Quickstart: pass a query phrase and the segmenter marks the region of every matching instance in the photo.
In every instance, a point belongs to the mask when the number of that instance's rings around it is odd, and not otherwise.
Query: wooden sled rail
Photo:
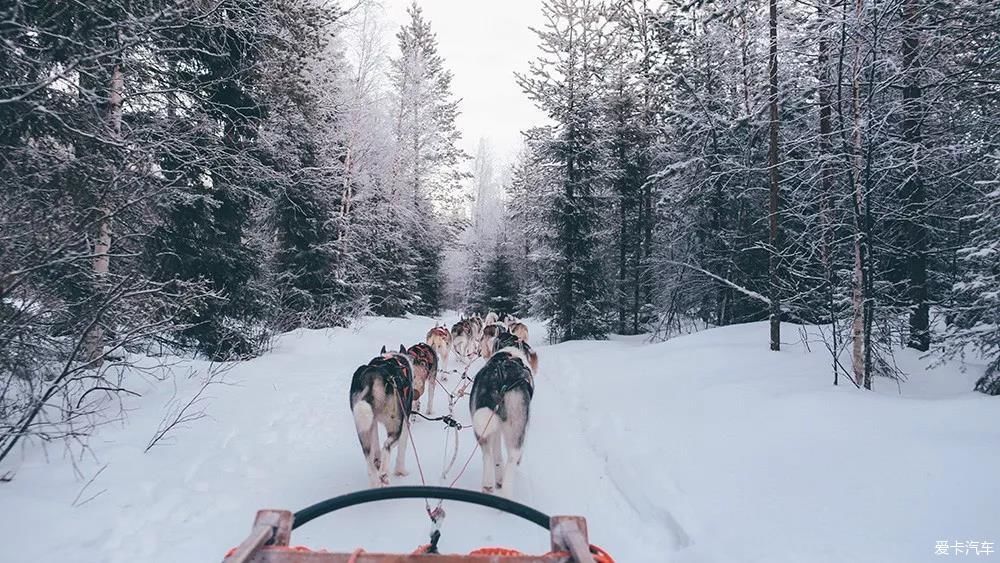
[[[596,563],[588,539],[586,519],[576,516],[547,516],[529,507],[491,495],[465,490],[435,487],[387,487],[357,492],[321,502],[295,514],[285,510],[260,510],[257,514],[250,535],[238,546],[225,555],[222,563]],[[433,554],[419,553],[403,554],[369,553],[359,550],[353,553],[339,553],[290,547],[291,530],[314,518],[347,506],[378,500],[419,497],[452,499],[493,507],[522,517],[550,530],[552,551],[548,554],[540,555],[488,553],[458,554]]]

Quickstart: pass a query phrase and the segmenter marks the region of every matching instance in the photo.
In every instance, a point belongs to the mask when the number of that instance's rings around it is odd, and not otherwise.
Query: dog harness
[[[383,366],[390,367],[386,370],[389,374],[389,384],[394,388],[400,391],[404,405],[410,405],[412,401],[413,390],[412,385],[412,373],[410,373],[410,365],[396,354],[394,354],[389,357],[380,356],[372,360],[369,365],[374,367]]]
[[[501,361],[508,362],[516,362],[522,369],[519,376],[505,379],[500,394],[502,395],[508,391],[516,388],[522,386],[526,387],[529,399],[533,397],[534,386],[530,368],[518,357],[506,352],[502,352],[506,357]]]
[[[423,343],[418,343],[407,350],[408,354],[414,357],[414,361],[423,365],[428,366],[434,365],[436,362],[436,355],[432,348],[428,345]]]

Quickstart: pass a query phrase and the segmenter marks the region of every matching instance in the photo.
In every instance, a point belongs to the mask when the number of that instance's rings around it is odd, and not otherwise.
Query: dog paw
[[[409,475],[409,472],[404,469],[398,468],[394,471],[394,475],[397,476],[404,477]]]
[[[379,475],[379,478],[381,486],[387,486],[390,484],[389,479],[387,474],[384,473]]]
[[[486,486],[485,485],[482,489],[482,492],[492,494],[494,491],[494,487]]]

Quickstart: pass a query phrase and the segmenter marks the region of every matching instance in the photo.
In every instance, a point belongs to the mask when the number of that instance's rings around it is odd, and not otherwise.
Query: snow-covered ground
[[[550,514],[581,514],[588,519],[592,542],[607,548],[620,562],[910,562],[938,560],[936,541],[1000,542],[1000,488],[993,485],[1000,466],[1000,400],[970,392],[976,369],[961,375],[954,365],[926,371],[927,361],[903,351],[898,360],[911,377],[899,386],[881,381],[875,394],[830,385],[828,356],[820,344],[804,345],[790,326],[781,354],[767,351],[767,325],[758,323],[709,330],[652,345],[637,337],[539,347],[540,365],[529,433],[514,498]],[[144,396],[129,399],[127,420],[102,429],[90,443],[93,452],[69,461],[58,448],[29,445],[0,470],[16,472],[13,481],[0,484],[0,562],[214,562],[246,535],[258,507],[299,509],[319,500],[368,486],[367,477],[348,406],[347,392],[353,370],[386,346],[410,345],[422,339],[433,319],[366,319],[351,329],[294,332],[280,338],[271,354],[235,366],[225,374],[226,385],[208,389],[207,416],[171,434],[167,442],[143,453],[176,390],[171,383],[135,383]],[[355,507],[311,522],[293,534],[293,544],[322,548],[408,551],[425,542],[429,524],[421,501],[396,501]],[[480,545],[503,545],[537,553],[547,551],[547,533],[533,525],[490,509],[448,502],[441,544],[445,552],[464,552]],[[394,478],[393,484],[420,484],[413,449],[419,454],[428,484],[439,484],[449,434],[440,423],[416,422],[407,478]],[[482,460],[477,452],[455,486],[479,489]],[[473,450],[472,430],[463,430],[452,479]],[[184,399],[198,390],[198,380],[181,378],[175,394]],[[540,342],[545,328],[531,323],[532,340]],[[460,421],[468,422],[467,400],[456,409]],[[446,406],[446,396],[439,391],[436,407]]]

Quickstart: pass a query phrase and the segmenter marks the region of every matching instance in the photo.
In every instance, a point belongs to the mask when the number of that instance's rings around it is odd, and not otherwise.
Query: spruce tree
[[[344,312],[356,297],[340,276],[337,211],[341,208],[346,172],[342,162],[341,121],[335,77],[344,64],[341,56],[327,49],[339,14],[334,10],[304,5],[287,22],[294,40],[283,43],[269,58],[266,87],[268,114],[262,125],[261,152],[264,163],[275,171],[274,180],[268,191],[271,201],[270,213],[262,228],[274,234],[272,267],[278,298],[276,313],[277,329],[290,329],[304,324],[311,327],[339,325],[345,321]]]
[[[514,314],[518,312],[519,294],[515,273],[511,265],[511,261],[501,247],[497,247],[494,254],[486,264],[480,281],[481,291],[475,300],[476,308],[481,311],[493,311],[499,314]]]
[[[530,74],[518,77],[522,88],[560,126],[549,143],[550,157],[559,167],[561,189],[552,202],[548,219],[554,226],[555,236],[551,249],[550,270],[542,274],[543,283],[550,284],[555,298],[544,309],[544,313],[552,318],[551,330],[557,340],[605,337],[609,327],[607,288],[601,257],[602,249],[600,199],[604,194],[607,180],[604,170],[606,148],[602,130],[603,94],[600,80],[600,54],[608,39],[599,31],[605,18],[600,8],[591,2],[579,0],[552,0],[544,2],[543,11],[549,24],[538,32],[544,53],[552,53],[553,59],[543,57],[532,63]]]
[[[984,179],[981,183],[982,200],[970,208],[968,218],[972,224],[971,241],[959,251],[963,273],[952,288],[955,300],[948,330],[947,356],[963,356],[973,353],[986,362],[985,372],[975,385],[975,390],[991,395],[1000,395],[1000,178],[1000,152],[990,155],[995,171],[992,179]]]
[[[393,111],[396,160],[394,164],[395,176],[389,198],[400,217],[406,220],[407,240],[418,260],[409,264],[415,276],[410,282],[416,296],[414,313],[435,314],[441,306],[443,276],[440,270],[444,246],[454,238],[458,226],[439,219],[457,215],[457,210],[468,202],[460,183],[467,176],[460,171],[459,166],[465,156],[456,145],[460,137],[455,121],[458,114],[458,102],[451,93],[451,76],[438,52],[436,37],[416,1],[407,8],[410,20],[397,34],[400,56],[392,61]]]

